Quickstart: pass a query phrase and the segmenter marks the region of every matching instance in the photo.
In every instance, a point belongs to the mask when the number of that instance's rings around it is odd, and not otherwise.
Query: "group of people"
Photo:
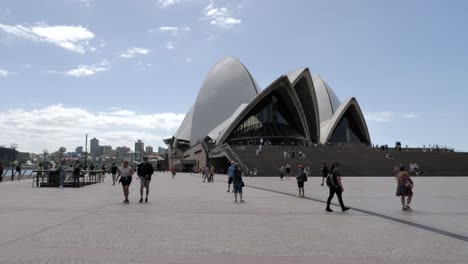
[[[18,173],[18,179],[19,181],[22,176],[22,170],[21,165],[22,164],[18,163],[13,172],[11,180],[13,181],[17,173]],[[1,161],[0,164],[0,182],[4,181],[3,180],[4,167]]]
[[[111,170],[113,182],[114,186],[116,181],[122,184],[124,199],[123,203],[129,204],[129,187],[132,181],[132,178],[134,174],[134,169],[130,166],[128,161],[124,160],[121,167],[119,168],[113,163]],[[140,198],[139,203],[148,203],[148,198],[150,190],[150,186],[151,178],[154,172],[153,166],[149,162],[147,157],[143,157],[143,162],[137,166],[137,175],[140,182]],[[145,200],[143,198],[145,193]]]
[[[200,171],[201,175],[203,179],[203,182],[214,182],[214,179],[215,169],[213,165],[212,164],[210,168],[210,166],[202,167]]]
[[[283,152],[283,159],[295,159],[297,155],[297,158],[304,160],[306,159],[306,154],[296,148],[293,148],[295,149],[284,151]]]
[[[234,202],[237,203],[238,201],[238,195],[240,200],[239,201],[240,203],[244,203],[242,190],[244,186],[244,183],[242,179],[242,171],[240,166],[235,161],[231,161],[231,165],[228,169],[228,187],[227,192],[230,192],[231,188],[231,183],[233,186],[232,190],[234,194]]]
[[[341,178],[341,172],[339,163],[333,163],[330,170],[325,162],[321,166],[322,178],[321,186],[327,185],[329,189],[329,195],[327,199],[326,212],[334,212],[330,207],[330,205],[335,193],[337,197],[343,213],[351,208],[344,205],[342,194],[344,189]],[[411,210],[410,204],[413,196],[413,191],[412,191],[414,184],[405,166],[401,165],[398,169],[399,171],[395,174],[397,185],[396,196],[401,197],[402,210],[405,211]],[[304,197],[304,183],[308,181],[308,175],[303,165],[299,165],[299,171],[296,177],[298,188],[298,197]],[[290,175],[290,168],[287,173]]]

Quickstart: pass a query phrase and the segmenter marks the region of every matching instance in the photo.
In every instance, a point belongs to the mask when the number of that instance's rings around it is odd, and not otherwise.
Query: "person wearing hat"
[[[307,180],[307,176],[304,170],[304,166],[302,165],[303,164],[299,165],[299,172],[296,177],[297,182],[299,191],[298,197],[304,197],[304,182],[308,181]]]
[[[148,157],[144,156],[146,157],[143,157],[143,163],[139,164],[137,172],[138,176],[140,180],[140,193],[141,199],[140,197],[139,203],[143,203],[143,191],[145,187],[146,189],[146,194],[145,203],[147,203],[148,202],[149,188],[150,183],[152,174],[154,173],[154,169],[152,165],[148,162]]]

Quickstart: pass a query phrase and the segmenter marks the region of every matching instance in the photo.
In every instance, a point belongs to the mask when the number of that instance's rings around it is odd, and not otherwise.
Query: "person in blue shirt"
[[[228,169],[228,188],[227,192],[230,192],[230,188],[233,181],[234,174],[235,162],[233,161],[231,161],[231,165]]]

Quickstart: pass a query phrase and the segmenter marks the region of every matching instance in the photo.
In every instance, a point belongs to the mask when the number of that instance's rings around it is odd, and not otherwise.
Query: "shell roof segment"
[[[191,144],[195,145],[198,140],[202,140],[211,131],[221,123],[230,117],[235,110],[242,104],[251,102],[257,95],[259,90],[255,81],[243,64],[236,59],[231,57],[227,57],[215,64],[206,77],[200,90],[193,108],[193,113],[191,125],[191,137],[190,135]]]

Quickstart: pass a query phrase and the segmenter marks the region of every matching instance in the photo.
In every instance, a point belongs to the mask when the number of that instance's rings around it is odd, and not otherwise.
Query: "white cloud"
[[[208,41],[212,41],[216,39],[217,37],[217,36],[212,34],[212,35],[209,36],[205,39]]]
[[[402,114],[402,117],[410,119],[414,118],[418,118],[419,116],[419,115],[413,112],[409,112],[411,113],[406,113]]]
[[[97,64],[89,65],[80,65],[76,68],[65,72],[65,75],[75,77],[82,77],[91,76],[96,74],[100,72],[108,71],[110,68],[110,64],[107,60],[103,60],[103,61]],[[52,71],[51,71],[50,73],[56,73]]]
[[[119,55],[119,57],[124,58],[132,58],[136,56],[137,55],[146,55],[150,53],[150,50],[145,48],[144,48],[132,47],[134,48],[130,48],[125,52]]]
[[[368,113],[364,113],[365,119],[368,122],[375,122],[384,123],[389,122],[392,120],[394,113],[390,112],[366,112]]]
[[[10,74],[10,72],[6,70],[2,69],[0,69],[0,79],[1,77],[5,78],[9,76]]]
[[[94,3],[94,0],[79,0],[79,4],[80,3],[87,7],[91,7]]]
[[[185,60],[187,63],[190,63],[194,60],[190,57],[186,57]]]
[[[158,0],[159,5],[164,8],[172,6],[180,3],[182,1],[180,0]]]
[[[174,36],[176,36],[181,32],[187,32],[191,30],[191,28],[186,26],[186,27],[167,26],[166,26],[162,26],[158,28],[158,31],[162,33],[169,33]],[[151,29],[147,32],[153,32],[153,30]]]
[[[186,114],[168,113],[137,113],[133,111],[122,109],[117,109],[106,112],[92,112],[82,108],[68,108],[61,105],[54,105],[33,110],[13,109],[0,113],[0,129],[2,133],[0,144],[18,143],[20,151],[27,151],[40,152],[44,148],[54,151],[63,145],[70,149],[84,145],[84,139],[85,133],[89,133],[91,137],[98,137],[101,145],[124,146],[132,146],[137,139],[142,139],[146,144],[163,145],[162,139],[171,136],[181,123]]]
[[[231,16],[231,12],[226,8],[228,7],[221,7],[219,8],[215,6],[213,2],[212,2],[207,6],[205,7],[204,11],[204,15],[205,19],[209,20],[210,24],[218,26],[224,28],[228,28],[234,26],[232,25],[241,24],[243,20],[235,18]]]
[[[38,42],[44,42],[49,43],[70,51],[83,54],[88,50],[92,50],[95,49],[91,46],[90,42],[96,35],[81,25],[77,26],[49,26],[44,24],[40,24],[32,27],[20,25],[11,26],[13,25],[0,24],[0,30],[2,30],[8,34],[16,37]]]
[[[170,41],[166,44],[166,48],[169,50],[171,50],[175,49],[174,43],[171,41]]]

